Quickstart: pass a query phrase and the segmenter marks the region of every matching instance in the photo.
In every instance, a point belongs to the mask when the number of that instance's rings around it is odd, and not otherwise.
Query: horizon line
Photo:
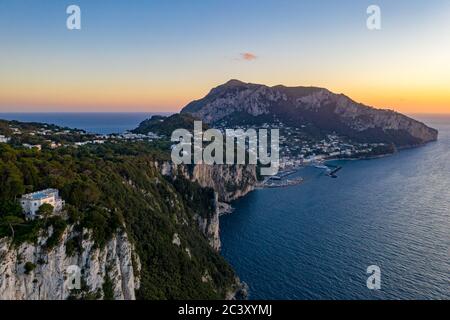
[[[0,114],[84,114],[140,114],[153,113],[170,114],[174,114],[181,113],[181,109],[178,111],[1,111],[0,109]],[[436,112],[438,113],[428,112],[402,112],[394,110],[396,112],[406,115],[450,115],[450,110],[448,113]],[[390,109],[380,109],[383,110],[392,110]]]

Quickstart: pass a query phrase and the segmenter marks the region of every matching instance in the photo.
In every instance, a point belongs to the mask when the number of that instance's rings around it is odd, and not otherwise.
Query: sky
[[[193,100],[205,96],[210,89],[231,79],[268,85],[311,86],[325,87],[336,93],[343,93],[358,101],[375,107],[392,109],[406,113],[450,113],[450,0],[339,0],[51,0],[0,0],[0,112],[61,112],[86,111],[128,112],[177,111]],[[73,3],[81,8],[81,30],[68,30],[66,26],[66,8]],[[366,25],[368,6],[373,4],[381,7],[381,30],[369,30]]]

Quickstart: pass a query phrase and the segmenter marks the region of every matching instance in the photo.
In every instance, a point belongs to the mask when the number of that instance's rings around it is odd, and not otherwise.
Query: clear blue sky
[[[450,1],[441,0],[421,1],[379,1],[221,0],[116,0],[47,0],[43,1],[23,0],[0,0],[0,64],[0,111],[21,111],[86,110],[90,111],[129,110],[177,110],[190,100],[201,97],[212,87],[233,78],[272,85],[278,84],[323,86],[344,93],[369,104],[397,108],[402,111],[416,111],[430,104],[438,113],[446,110],[450,102],[450,94],[444,91],[450,82],[449,56],[450,52]],[[80,5],[82,13],[82,31],[68,31],[66,27],[66,7],[71,4]],[[374,32],[366,29],[366,8],[371,4],[378,4],[382,10],[382,30]]]

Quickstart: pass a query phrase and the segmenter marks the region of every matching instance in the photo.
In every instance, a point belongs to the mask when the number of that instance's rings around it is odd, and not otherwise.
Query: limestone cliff
[[[68,286],[68,267],[75,265],[81,269],[82,292],[77,292],[85,297],[100,299],[104,297],[103,286],[107,279],[111,279],[112,292],[114,299],[124,299],[131,300],[135,299],[135,290],[139,288],[139,275],[140,267],[139,258],[135,255],[133,246],[129,241],[125,232],[119,232],[102,248],[97,248],[90,238],[90,232],[84,230],[79,251],[68,255],[66,243],[79,235],[72,227],[68,227],[63,234],[58,245],[47,251],[45,244],[52,233],[51,227],[48,234],[39,238],[37,244],[24,243],[17,247],[12,245],[9,238],[0,239],[0,299],[25,300],[58,300],[67,299],[73,295]]]
[[[186,179],[197,182],[201,186],[205,188],[211,188],[215,190],[214,210],[208,219],[202,218],[199,214],[195,217],[200,229],[207,238],[211,246],[216,250],[220,250],[220,229],[219,218],[220,214],[231,211],[228,203],[241,197],[254,190],[257,183],[256,166],[252,165],[211,165],[201,164],[192,166],[180,165],[178,166],[170,162],[155,163],[163,175],[175,177],[179,174],[183,175]]]
[[[223,202],[230,202],[244,196],[248,193],[254,190],[257,183],[256,165],[214,165],[200,164],[191,166],[181,165],[177,166],[170,162],[164,162],[156,165],[160,168],[162,175],[171,176],[181,173],[189,180],[198,182],[203,187],[208,187],[214,189],[218,194],[218,201]]]
[[[218,195],[215,191],[214,208],[214,212],[212,212],[210,218],[206,219],[197,214],[195,218],[199,227],[202,232],[207,238],[211,247],[215,250],[219,251],[221,246],[220,235],[220,223],[219,219],[220,213],[219,208]]]

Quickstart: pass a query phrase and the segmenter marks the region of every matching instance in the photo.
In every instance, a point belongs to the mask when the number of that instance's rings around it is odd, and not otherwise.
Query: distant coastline
[[[137,127],[140,122],[154,115],[170,115],[170,112],[137,112],[133,113],[123,112],[59,112],[26,113],[0,113],[0,119],[12,121],[14,120],[22,122],[34,122],[58,125],[58,126],[84,130],[90,133],[101,134],[123,133],[124,131],[131,130]]]

